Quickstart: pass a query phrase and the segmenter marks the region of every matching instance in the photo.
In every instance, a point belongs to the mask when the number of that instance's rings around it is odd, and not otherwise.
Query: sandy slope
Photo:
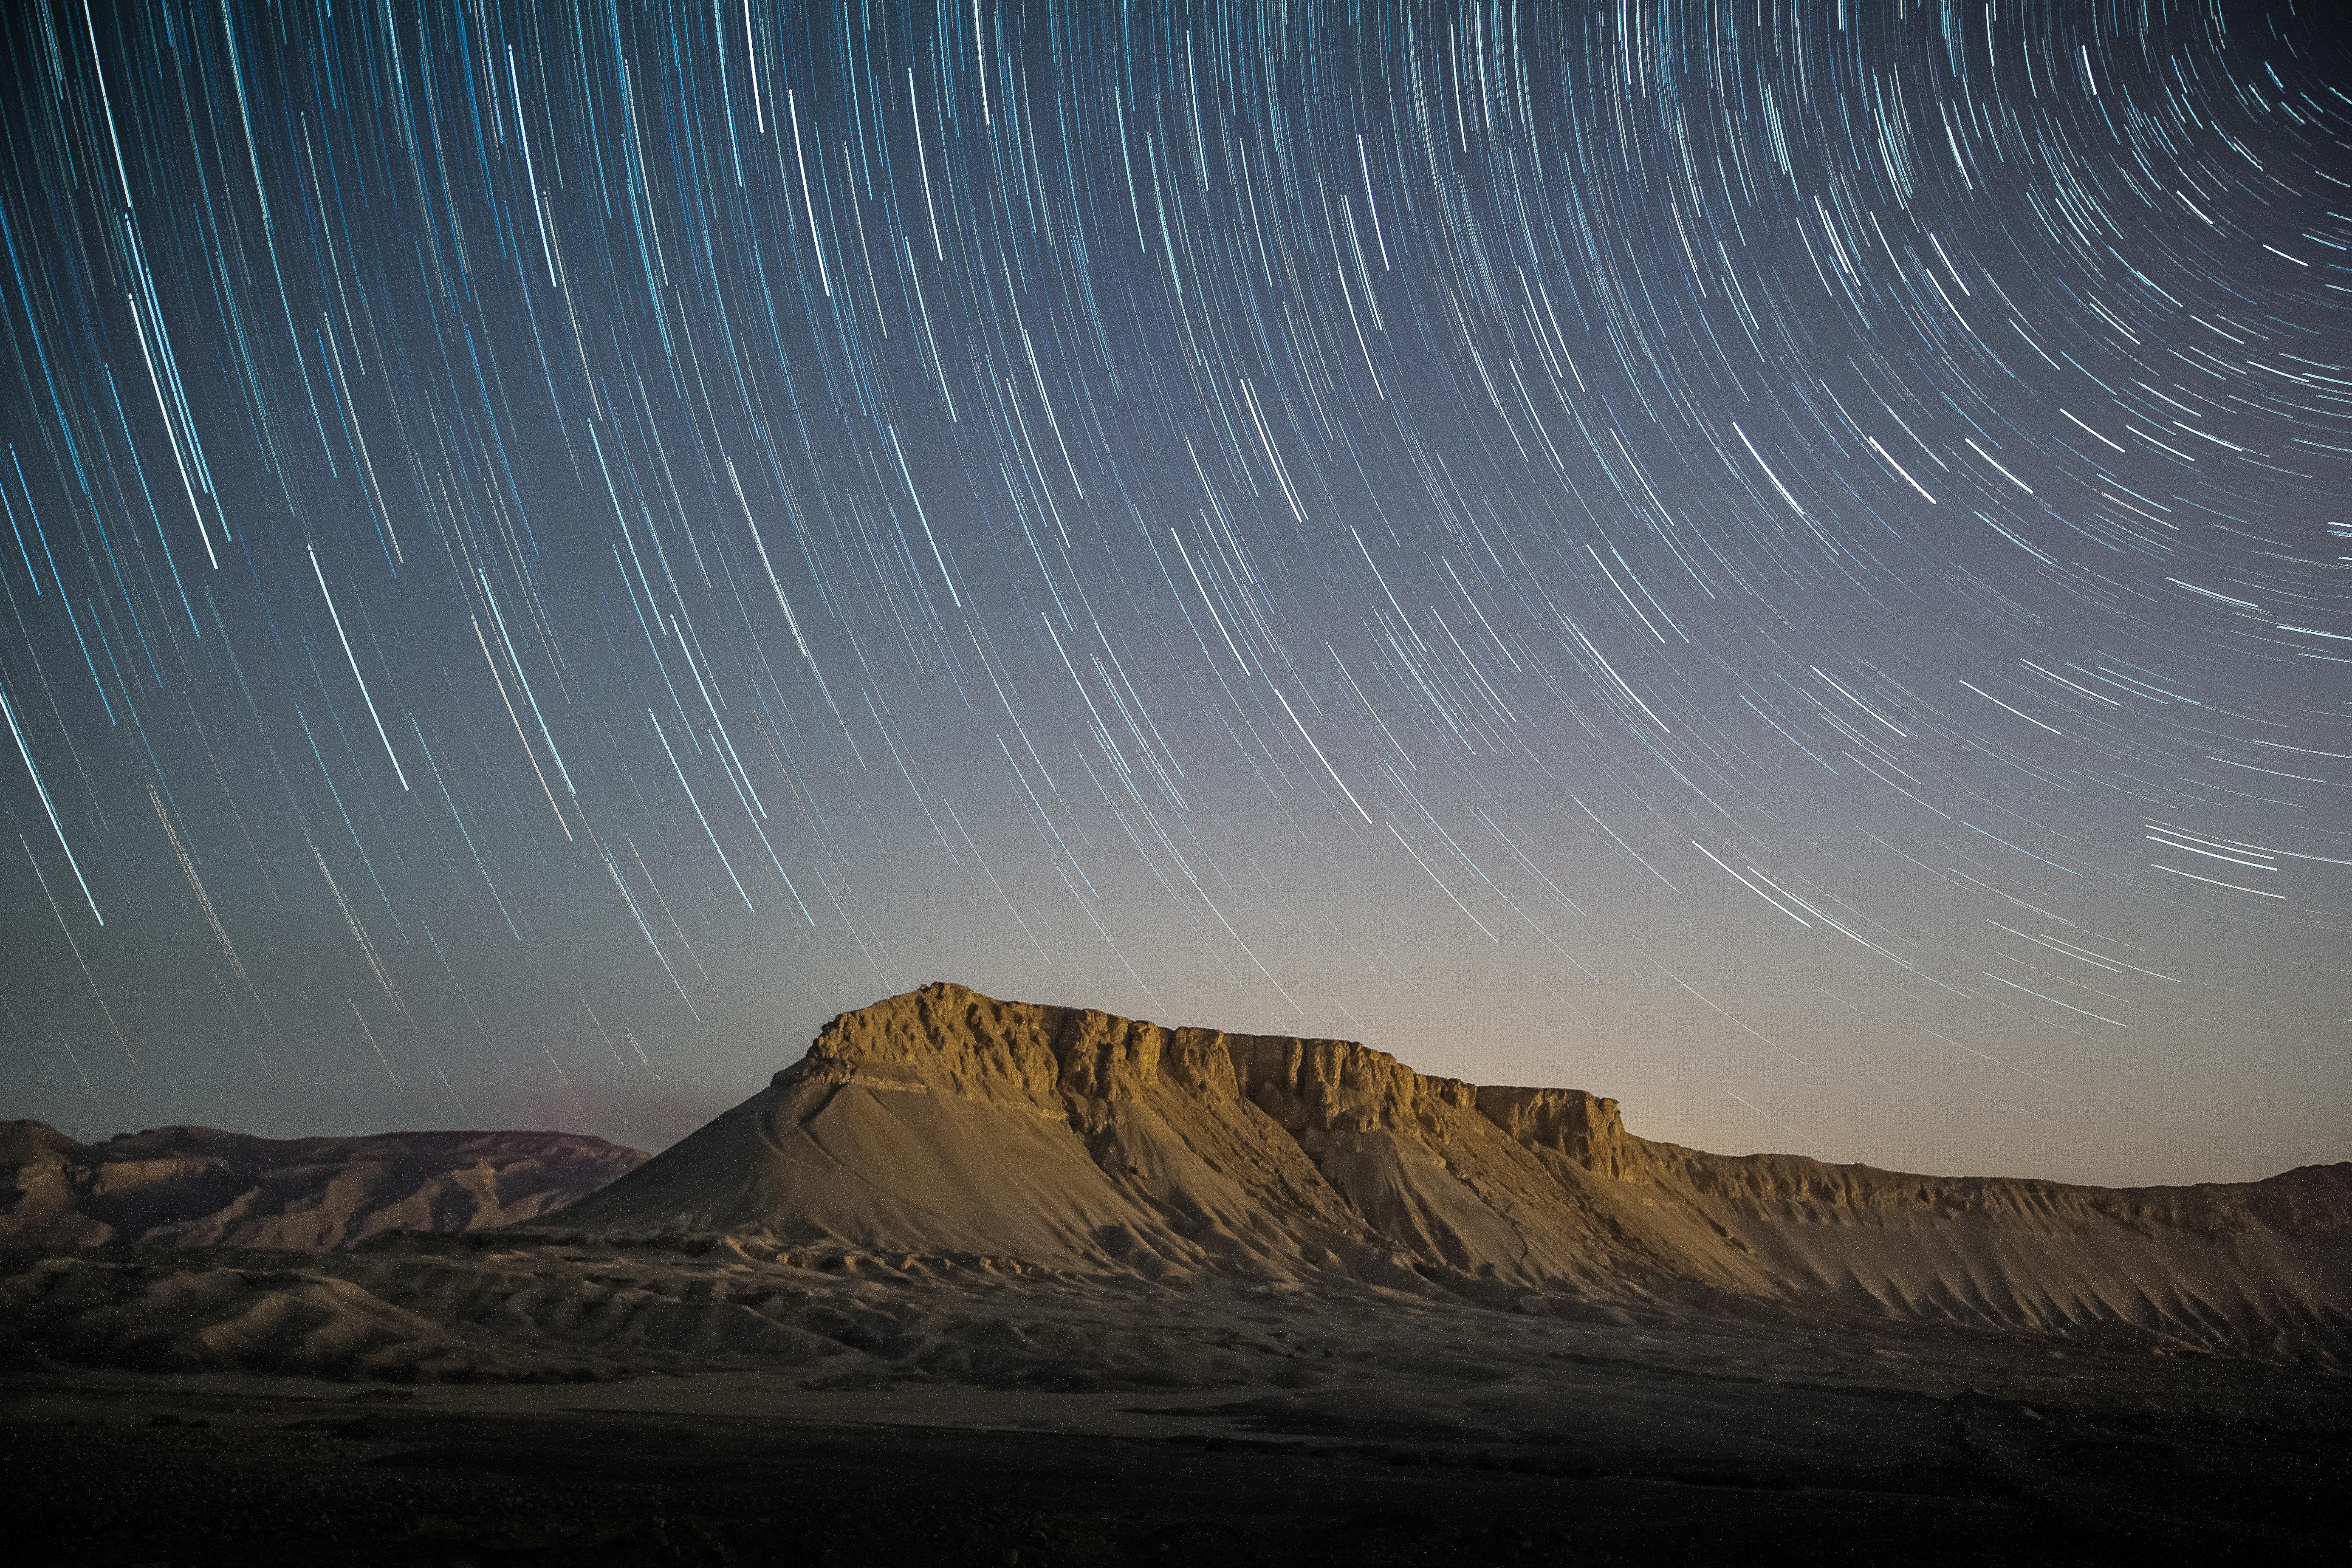
[[[505,1225],[546,1215],[600,1187],[646,1160],[644,1152],[562,1131],[417,1132],[278,1141],[198,1127],[166,1127],[84,1145],[37,1121],[0,1122],[0,1247],[77,1247],[118,1244],[322,1250],[399,1230],[456,1231]]]
[[[1300,1284],[1337,1275],[1372,1284],[1432,1283],[1495,1306],[1526,1296],[1635,1304],[1725,1297],[2080,1336],[2115,1334],[2241,1353],[2336,1356],[2352,1328],[2352,1164],[2306,1168],[2255,1184],[2113,1190],[2036,1181],[1911,1175],[1781,1155],[1717,1156],[1627,1135],[1614,1102],[1574,1090],[1486,1087],[1418,1074],[1385,1054],[1353,1044],[1171,1028],[1088,1011],[1000,1001],[937,984],[838,1017],[768,1088],[550,1224],[578,1233],[732,1234],[891,1254],[1009,1258],[1047,1269],[1168,1279],[1213,1270]]]

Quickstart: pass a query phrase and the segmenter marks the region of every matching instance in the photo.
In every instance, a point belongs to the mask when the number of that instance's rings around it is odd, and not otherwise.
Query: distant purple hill
[[[124,1244],[327,1251],[400,1229],[456,1232],[494,1227],[545,1215],[576,1202],[646,1162],[646,1153],[589,1136],[556,1131],[425,1131],[276,1140],[195,1126],[164,1126],[86,1145],[37,1121],[0,1121],[0,1247],[52,1248]]]

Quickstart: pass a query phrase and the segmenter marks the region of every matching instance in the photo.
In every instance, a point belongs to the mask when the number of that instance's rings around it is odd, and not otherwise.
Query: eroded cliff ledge
[[[1171,1088],[1221,1105],[1247,1100],[1289,1133],[1393,1131],[1442,1141],[1454,1124],[1454,1112],[1475,1112],[1517,1142],[1553,1150],[1600,1175],[1628,1174],[1631,1157],[1616,1101],[1575,1089],[1488,1087],[1420,1073],[1386,1053],[1349,1041],[1235,1034],[1129,1019],[1093,1010],[998,1001],[953,984],[940,983],[836,1017],[820,1032],[803,1062],[779,1075],[779,1083],[798,1073],[810,1081],[897,1083],[990,1100],[1020,1098],[1047,1115],[1075,1112],[1084,1101],[1137,1102]]]

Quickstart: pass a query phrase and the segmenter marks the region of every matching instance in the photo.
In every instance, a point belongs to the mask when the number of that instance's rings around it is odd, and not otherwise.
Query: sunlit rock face
[[[1001,1001],[940,983],[836,1017],[768,1087],[655,1160],[549,1222],[564,1229],[650,1236],[720,1233],[897,1255],[1005,1259],[1048,1270],[1171,1277],[1236,1272],[1305,1284],[1319,1276],[1596,1302],[1661,1301],[1712,1294],[2060,1332],[2105,1326],[2208,1347],[2269,1350],[2285,1339],[2340,1340],[2352,1296],[2352,1165],[2310,1167],[2252,1184],[2111,1190],[2029,1180],[1911,1175],[1783,1155],[1717,1156],[1627,1134],[1614,1101],[1571,1089],[1478,1086],[1421,1073],[1360,1044],[1170,1027],[1087,1010]]]
[[[322,1250],[347,1247],[394,1230],[467,1231],[538,1218],[575,1202],[644,1162],[646,1154],[592,1137],[551,1131],[404,1132],[359,1137],[272,1140],[202,1127],[164,1127],[85,1145],[37,1121],[0,1123],[0,1247],[97,1247],[110,1244]]]

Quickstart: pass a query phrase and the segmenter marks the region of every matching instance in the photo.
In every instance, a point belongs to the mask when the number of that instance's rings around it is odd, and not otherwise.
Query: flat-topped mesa
[[[1614,1101],[1575,1089],[1485,1086],[1417,1071],[1387,1053],[1350,1041],[1237,1034],[1134,1020],[1089,1009],[1001,1001],[944,981],[835,1017],[818,1035],[803,1062],[784,1072],[801,1080],[949,1093],[1062,1116],[1067,1099],[1132,1102],[1162,1082],[1220,1103],[1246,1099],[1289,1133],[1399,1131],[1444,1141],[1444,1121],[1436,1108],[1475,1112],[1522,1145],[1556,1152],[1597,1174],[1626,1180],[1635,1163]]]
[[[937,983],[836,1017],[769,1087],[551,1223],[609,1236],[743,1235],[785,1245],[1166,1280],[1223,1273],[1301,1284],[1332,1278],[1410,1292],[1446,1289],[1495,1304],[1560,1301],[1640,1306],[1699,1292],[2062,1333],[2128,1331],[2219,1350],[2297,1345],[2352,1358],[2352,1165],[2242,1186],[2114,1192],[2054,1184],[1908,1175],[1782,1155],[1718,1156],[1630,1136],[1614,1100],[1568,1089],[1486,1086],[1423,1073],[1361,1044],[1175,1027],[1083,1009],[1002,1001]]]

